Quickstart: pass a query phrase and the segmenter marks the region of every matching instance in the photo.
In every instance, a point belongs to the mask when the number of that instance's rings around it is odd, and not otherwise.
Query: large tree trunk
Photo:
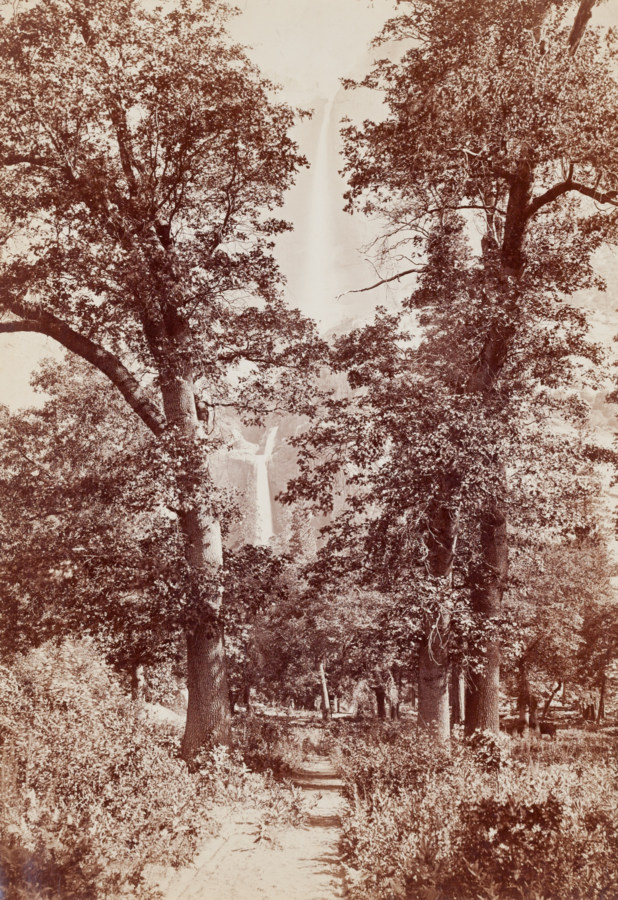
[[[528,675],[527,658],[523,656],[518,663],[518,730],[520,734],[525,734],[528,730],[537,733],[539,732],[538,712],[538,699],[531,689]]]
[[[214,621],[199,624],[187,635],[188,701],[186,726],[182,744],[182,755],[191,763],[202,746],[207,743],[220,744],[230,744],[231,713],[227,683],[227,678],[222,626]]]
[[[327,721],[331,719],[331,707],[324,662],[321,660],[319,667],[319,672],[322,694],[322,715],[324,720]]]
[[[145,331],[153,354],[158,364],[163,402],[171,451],[179,462],[176,483],[180,506],[178,521],[184,539],[193,607],[191,611],[193,620],[187,631],[188,706],[185,732],[182,743],[182,756],[191,765],[203,745],[221,744],[229,745],[231,738],[231,715],[224,645],[223,627],[220,617],[222,594],[220,575],[223,559],[220,523],[213,517],[207,497],[208,472],[196,406],[187,328],[174,309],[165,309],[162,321],[146,323]]]
[[[382,686],[373,687],[376,698],[377,712],[378,717],[383,720],[386,719],[386,689]]]
[[[418,722],[420,726],[432,730],[437,740],[443,742],[449,740],[450,734],[449,669],[448,640],[450,621],[446,608],[442,607],[435,614],[434,618],[427,616],[419,650],[418,691]],[[447,586],[450,582],[459,522],[456,501],[456,495],[459,482],[456,473],[444,477],[440,493],[429,515],[427,540],[429,573]]]
[[[182,756],[190,763],[204,744],[229,744],[231,740],[231,715],[224,644],[223,626],[219,617],[222,596],[221,591],[211,587],[211,596],[205,596],[199,577],[215,577],[222,564],[222,544],[219,524],[210,517],[195,509],[180,515],[179,520],[187,542],[187,559],[195,575],[196,622],[187,633],[187,677],[188,699],[186,727],[182,745]]]
[[[478,730],[499,731],[500,648],[497,629],[508,565],[508,551],[506,517],[496,502],[490,502],[482,513],[480,529],[481,565],[471,596],[472,609],[479,624],[489,629],[476,656],[477,669],[473,666],[469,674],[466,702],[465,733],[469,735]]]
[[[420,726],[431,730],[438,741],[443,742],[449,741],[450,733],[449,681],[448,654],[442,643],[440,634],[437,629],[434,634],[422,643],[419,654],[419,677],[418,722]]]

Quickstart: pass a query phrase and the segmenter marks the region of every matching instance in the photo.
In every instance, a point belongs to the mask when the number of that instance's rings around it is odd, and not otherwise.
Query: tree
[[[574,527],[549,532],[529,529],[516,532],[512,540],[512,572],[510,588],[505,605],[505,614],[510,623],[510,639],[503,655],[504,666],[517,695],[521,726],[534,725],[535,711],[545,715],[553,697],[562,686],[582,686],[581,660],[585,657],[585,638],[588,623],[594,621],[601,610],[610,610],[614,604],[610,582],[611,566],[598,508],[586,514],[571,494],[568,515]],[[544,710],[539,707],[541,688],[547,698]]]
[[[288,135],[295,111],[272,100],[272,87],[225,34],[226,8],[213,0],[181,0],[173,10],[146,7],[137,0],[42,0],[5,18],[0,29],[0,213],[4,251],[1,276],[3,321],[0,332],[31,331],[48,335],[103,373],[153,434],[172,468],[169,504],[176,512],[189,579],[194,624],[187,632],[189,705],[182,753],[190,760],[204,741],[228,742],[230,719],[221,617],[221,528],[208,470],[209,439],[202,420],[220,405],[240,405],[256,417],[277,402],[304,411],[309,401],[295,373],[310,366],[317,347],[314,332],[297,312],[286,310],[276,290],[277,272],[270,254],[273,237],[288,226],[273,214],[303,160]]]
[[[43,406],[12,413],[2,408],[0,435],[0,562],[3,615],[0,627],[0,640],[4,655],[36,647],[49,638],[91,636],[110,662],[127,673],[178,656],[182,632],[190,623],[189,583],[175,515],[166,506],[168,461],[160,458],[156,441],[150,431],[126,419],[123,400],[101,375],[93,374],[84,362],[74,357],[61,365],[45,362],[35,379],[36,387],[46,393]]]
[[[347,126],[344,132],[349,184],[348,208],[385,218],[383,254],[404,262],[397,275],[422,273],[422,284],[413,305],[424,305],[424,322],[433,314],[445,325],[444,304],[455,295],[470,296],[476,316],[465,314],[464,324],[451,331],[450,347],[457,346],[458,396],[468,398],[470,408],[490,422],[509,390],[509,363],[521,342],[535,341],[553,318],[559,332],[563,296],[595,282],[590,257],[603,241],[615,234],[618,171],[616,113],[618,90],[612,71],[617,52],[613,33],[584,28],[592,4],[583,1],[577,23],[572,23],[576,4],[477,0],[464,4],[402,1],[404,13],[387,23],[379,42],[394,40],[404,43],[399,61],[380,60],[361,86],[382,92],[387,107],[384,120]],[[508,554],[504,457],[494,441],[489,444],[485,502],[477,509],[476,528],[479,551],[471,596],[475,615],[488,622],[499,618],[507,573]],[[468,475],[458,467],[442,467],[436,476],[424,523],[428,549],[427,572],[448,591],[460,531],[459,496]],[[447,669],[445,604],[426,623],[419,684],[421,717],[447,735]],[[470,727],[498,729],[499,648],[496,641],[485,641],[485,665],[472,680],[469,693]],[[448,241],[457,217],[465,214],[482,229],[481,247],[474,265],[458,252],[443,252],[439,244]],[[539,363],[549,371],[556,356],[545,334],[545,357]],[[441,365],[453,365],[446,356]]]

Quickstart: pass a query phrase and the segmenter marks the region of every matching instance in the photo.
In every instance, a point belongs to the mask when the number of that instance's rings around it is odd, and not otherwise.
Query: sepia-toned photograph
[[[0,900],[618,900],[618,0],[0,0]]]

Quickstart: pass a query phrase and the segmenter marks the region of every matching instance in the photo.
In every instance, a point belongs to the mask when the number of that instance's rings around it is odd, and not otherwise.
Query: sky
[[[376,234],[377,224],[342,212],[344,183],[338,172],[342,162],[339,152],[339,121],[345,115],[355,118],[380,115],[374,98],[365,91],[344,92],[339,82],[341,77],[360,77],[368,71],[373,54],[369,45],[386,19],[396,11],[396,0],[235,0],[241,13],[231,21],[230,29],[237,40],[251,47],[250,55],[266,75],[281,86],[281,98],[296,106],[313,110],[313,117],[295,128],[295,137],[312,166],[299,174],[295,187],[290,191],[283,213],[294,225],[294,231],[279,238],[276,252],[285,279],[288,302],[317,320],[324,332],[348,322],[367,319],[378,304],[395,301],[407,288],[399,282],[375,291],[357,294],[349,292],[375,283],[377,274],[363,249]],[[27,380],[39,357],[57,352],[54,342],[37,335],[0,335],[0,402],[14,407],[33,401]],[[618,0],[607,0],[595,10],[595,20],[618,25]]]

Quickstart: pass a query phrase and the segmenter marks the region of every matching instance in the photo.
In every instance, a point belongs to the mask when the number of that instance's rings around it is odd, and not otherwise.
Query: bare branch
[[[342,294],[338,295],[338,298],[346,295],[347,294],[352,294],[366,292],[370,291],[380,286],[399,279],[409,274],[415,274],[422,273],[423,270],[419,268],[410,268],[390,277],[382,279],[370,286],[361,289],[357,289],[343,292]]]
[[[60,164],[54,159],[49,157],[39,156],[35,154],[15,153],[0,156],[0,167],[10,167],[20,165],[28,165],[39,168],[61,168]]]
[[[618,190],[604,191],[606,192],[600,191],[595,188],[591,188],[581,183],[573,182],[572,185],[572,190],[576,191],[583,195],[591,198],[601,204],[609,204],[614,206],[618,206]]]
[[[567,178],[544,193],[531,201],[526,211],[526,219],[530,218],[542,207],[554,201],[559,197],[571,191],[579,193],[592,199],[601,204],[608,204],[618,207],[618,190],[602,191],[579,182],[572,180],[573,170],[573,164],[571,164]]]

